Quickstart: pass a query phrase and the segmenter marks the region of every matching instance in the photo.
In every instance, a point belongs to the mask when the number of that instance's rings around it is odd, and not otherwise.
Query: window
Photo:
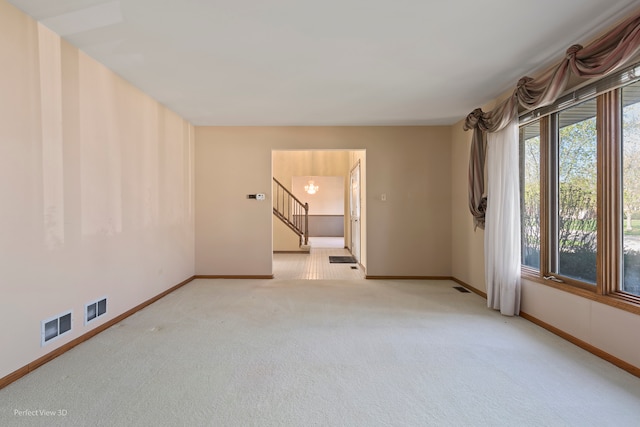
[[[593,99],[559,112],[552,128],[553,134],[551,141],[551,161],[558,162],[550,169],[556,173],[550,177],[552,202],[557,208],[550,219],[551,230],[556,230],[551,241],[551,260],[550,271],[555,274],[577,279],[592,284],[596,284],[597,210],[597,174],[596,100]]]
[[[540,266],[540,121],[521,127],[520,132],[520,169],[521,217],[521,246],[522,265],[538,270]]]
[[[623,233],[623,274],[622,291],[636,295],[640,295],[640,83],[635,83],[622,88],[622,101],[623,105],[622,124],[622,187]]]
[[[521,118],[520,139],[520,171],[523,274],[560,288],[619,306],[625,300],[630,311],[639,312],[640,302],[640,77],[640,66],[636,65],[624,71],[578,90],[552,105]]]

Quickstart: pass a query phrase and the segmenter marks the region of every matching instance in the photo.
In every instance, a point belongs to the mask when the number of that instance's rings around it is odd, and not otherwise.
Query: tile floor
[[[310,253],[277,253],[273,254],[273,271],[275,279],[336,280],[359,280],[364,279],[364,273],[361,267],[356,264],[331,264],[329,261],[329,256],[347,256],[352,254],[346,249],[344,249],[344,238],[310,237],[311,248]]]

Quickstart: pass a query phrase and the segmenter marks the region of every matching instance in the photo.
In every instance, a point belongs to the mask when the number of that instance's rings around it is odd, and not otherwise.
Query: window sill
[[[563,291],[607,305],[629,312],[640,315],[640,297],[619,292],[613,293],[606,295],[601,295],[595,292],[595,287],[593,291],[581,288],[565,283],[561,283],[545,279],[541,277],[539,272],[522,266],[522,271],[521,278],[530,282],[545,285]]]

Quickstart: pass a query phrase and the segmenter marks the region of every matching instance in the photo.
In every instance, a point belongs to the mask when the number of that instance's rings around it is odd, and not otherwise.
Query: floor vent
[[[462,293],[470,293],[470,291],[465,288],[461,286],[455,286],[454,289],[455,289]]]
[[[359,268],[356,266],[352,266],[349,268],[356,270]]]
[[[71,310],[45,320],[41,321],[41,347],[58,337],[70,331],[72,327],[72,312]]]
[[[104,315],[107,311],[107,298],[105,297],[103,298],[86,304],[85,309],[85,325],[94,320],[100,316]]]

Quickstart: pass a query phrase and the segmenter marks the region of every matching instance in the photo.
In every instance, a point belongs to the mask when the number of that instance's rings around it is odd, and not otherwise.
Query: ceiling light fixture
[[[309,194],[314,194],[319,190],[319,186],[315,185],[313,180],[310,180],[308,185],[305,185],[305,192],[307,192]]]

